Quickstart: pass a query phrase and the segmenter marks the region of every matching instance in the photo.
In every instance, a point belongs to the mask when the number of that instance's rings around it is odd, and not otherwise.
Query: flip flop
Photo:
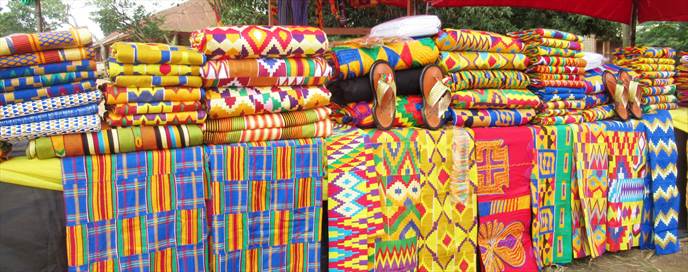
[[[633,78],[628,72],[624,71],[619,71],[619,77],[624,84],[625,88],[625,92],[624,93],[626,98],[629,102],[628,107],[629,111],[633,118],[638,119],[642,119],[641,95],[638,89],[639,84],[638,80]]]
[[[442,126],[443,117],[448,108],[451,101],[450,93],[445,81],[443,79],[444,75],[440,67],[436,65],[428,65],[423,68],[420,77],[421,94],[423,98],[423,107],[421,112],[422,114],[423,121],[428,129],[435,130]]]
[[[604,71],[602,78],[606,88],[612,96],[614,104],[614,109],[618,116],[624,121],[628,120],[629,116],[627,108],[627,104],[626,98],[624,95],[624,85],[618,81],[616,77],[612,73],[608,71]]]
[[[373,93],[373,98],[374,100],[372,109],[374,122],[379,129],[386,130],[392,127],[396,112],[396,84],[394,78],[394,71],[388,63],[384,61],[376,61],[372,66],[370,72],[370,82]]]

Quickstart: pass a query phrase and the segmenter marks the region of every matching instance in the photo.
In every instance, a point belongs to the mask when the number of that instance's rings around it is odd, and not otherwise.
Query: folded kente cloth
[[[539,73],[533,73],[535,74],[530,74],[530,77],[534,79],[541,80],[556,80],[575,81],[582,81],[584,77],[582,76],[584,75],[576,74],[559,74]]]
[[[0,69],[0,79],[14,78],[38,75],[51,74],[67,72],[96,71],[96,64],[95,60],[86,59],[82,60],[72,61],[36,65],[16,67],[12,68]]]
[[[537,93],[538,94],[564,94],[562,95],[569,94],[586,94],[586,89],[584,88],[580,88],[558,87],[544,87],[542,88],[536,88],[538,89],[533,88],[533,91]]]
[[[506,70],[508,71],[492,70],[468,70],[448,74],[452,78],[448,83],[449,88],[453,91],[472,89],[482,89],[486,88],[505,89],[524,89],[529,85],[530,81],[529,77],[524,73],[520,71]]]
[[[566,100],[579,100],[587,98],[587,94],[583,93],[538,93],[538,95],[543,102],[559,101]]]
[[[585,88],[585,81],[581,80],[546,80],[532,79],[531,82],[530,86],[533,87],[537,88],[552,87],[575,88]]]
[[[572,41],[560,39],[542,37],[540,40],[540,45],[548,47],[557,48],[576,50],[582,50],[584,45],[580,42],[576,41]]]
[[[639,78],[644,79],[650,79],[667,78],[671,78],[678,74],[677,72],[669,71],[643,71],[642,73],[638,75]]]
[[[206,111],[193,111],[191,112],[156,113],[150,114],[121,115],[111,112],[106,113],[105,120],[109,126],[116,127],[139,126],[147,125],[145,126],[175,125],[192,124],[202,124],[206,118]]]
[[[70,117],[60,119],[56,119],[32,123],[8,126],[0,126],[0,141],[6,141],[11,143],[15,142],[24,141],[39,137],[65,134],[91,132],[100,130],[101,126],[101,122],[100,117],[96,114],[91,115]]]
[[[581,58],[566,57],[550,56],[538,56],[532,60],[534,61],[530,64],[532,65],[553,66],[565,66],[582,67],[582,68],[586,67],[586,63],[585,59]]]
[[[324,57],[314,57],[312,58],[262,58],[250,59],[209,61],[202,67],[201,74],[205,87],[223,87],[227,86],[238,87],[284,86],[305,85],[303,86],[324,85],[333,74],[332,68]]]
[[[331,94],[328,89],[322,86],[282,86],[280,87],[257,87],[253,88],[245,87],[230,87],[219,90],[208,90],[206,93],[206,109],[211,119],[227,118],[236,116],[269,113],[278,113],[283,112],[309,109],[327,106],[330,100]]]
[[[116,62],[113,58],[108,61],[108,74],[110,78],[126,75],[143,75],[166,76],[200,76],[201,66],[186,65],[180,64],[170,64],[166,63],[160,64],[124,64]]]
[[[205,56],[202,54],[190,48],[182,46],[176,46],[164,44],[120,42],[117,42],[111,45],[111,58],[120,63],[129,64],[178,64],[200,66],[205,62]]]
[[[635,58],[643,57],[650,58],[673,58],[676,54],[676,50],[668,47],[627,47],[623,48],[618,48],[614,50],[613,54],[617,56],[625,57],[629,56]]]
[[[223,132],[204,132],[204,144],[223,144],[245,142],[259,142],[279,140],[313,138],[320,137],[324,138],[331,135],[333,123],[328,118],[314,123],[290,127],[276,128],[263,128],[247,130],[242,130]]]
[[[518,53],[504,53],[482,52],[448,52],[442,51],[439,56],[438,65],[446,72],[457,72],[463,70],[505,70],[509,69],[514,70],[525,70],[528,64],[528,60],[524,54]]]
[[[581,100],[568,100],[558,101],[542,102],[540,109],[576,109],[581,110],[608,103],[610,99],[606,93],[599,93],[601,94],[589,95]]]
[[[149,87],[153,86],[168,87],[177,86],[197,88],[202,86],[202,80],[200,76],[160,76],[138,75],[127,75],[123,76],[117,76],[114,80],[114,85],[121,87],[128,87],[132,88],[141,87]]]
[[[203,126],[203,130],[207,132],[221,132],[245,130],[292,127],[304,125],[328,119],[331,112],[330,108],[324,107],[313,109],[280,113],[273,113],[254,115],[250,115],[228,118],[207,120]]]
[[[26,152],[28,158],[48,159],[58,157],[69,157],[89,155],[101,155],[153,150],[182,148],[190,146],[202,145],[203,133],[200,127],[196,125],[180,125],[176,126],[138,126],[123,128],[110,128],[91,133],[71,134],[37,138],[29,142]]]
[[[475,89],[473,90],[465,90],[454,92],[452,94],[452,107],[459,109],[503,109],[507,108],[511,109],[520,108],[536,108],[540,105],[540,100],[537,95],[526,89]]]
[[[152,102],[134,103],[118,104],[107,106],[108,111],[121,115],[134,115],[139,114],[162,113],[185,112],[194,111],[198,111],[202,109],[202,103],[199,101],[162,101],[158,102]]]
[[[512,53],[519,53],[523,52],[525,45],[521,40],[492,32],[464,29],[456,29],[444,28],[434,38],[435,43],[440,51],[474,51],[489,52]]]
[[[38,100],[49,98],[86,92],[96,90],[96,79],[83,81],[40,88],[19,90],[11,92],[0,93],[0,106],[16,103]]]
[[[0,120],[0,126],[4,126],[19,125],[39,122],[65,118],[77,116],[92,115],[98,113],[98,106],[97,102],[92,104],[69,108],[60,109],[53,111],[19,117],[7,119]]]
[[[671,85],[674,83],[674,79],[673,78],[669,78],[667,79],[640,79],[640,83],[647,86],[664,86]]]
[[[14,34],[0,38],[0,56],[3,56],[49,50],[82,47],[89,45],[92,41],[92,34],[87,28],[75,28],[70,30],[25,34]]]
[[[614,118],[616,114],[614,110],[614,105],[604,105],[598,106],[588,109],[582,110],[581,112],[586,122],[592,122],[597,121]]]
[[[537,116],[540,117],[558,116],[571,115],[582,114],[583,110],[571,109],[545,109],[538,112]]]
[[[633,63],[638,64],[664,64],[673,65],[677,62],[672,58],[652,58],[640,57],[642,58],[632,59]]]
[[[54,97],[41,100],[31,101],[8,105],[0,106],[0,120],[52,111],[60,109],[75,107],[95,103],[99,103],[102,97],[101,91],[92,91],[88,92],[62,96]]]
[[[330,49],[326,33],[320,28],[305,26],[275,26],[243,25],[241,26],[209,27],[192,33],[190,38],[192,47],[213,59],[235,59],[269,57],[292,57],[318,55],[326,53]]]
[[[0,79],[0,92],[8,92],[23,89],[29,89],[45,87],[56,85],[82,81],[87,80],[96,80],[96,71],[82,71],[80,72],[67,72],[61,73],[30,76],[7,79]]]
[[[533,123],[545,126],[555,125],[576,124],[585,122],[584,116],[579,114],[574,115],[552,116],[537,116],[533,119]]]
[[[577,50],[566,49],[560,48],[556,48],[544,46],[537,46],[529,49],[525,51],[536,56],[550,56],[569,57],[582,58],[583,54],[581,51]]]
[[[675,67],[674,65],[660,64],[638,64],[630,66],[635,70],[640,71],[656,72],[659,71],[667,71],[672,72],[670,71],[675,71]]]
[[[403,40],[386,43],[382,45],[372,45],[372,47],[363,47],[360,45],[345,45],[334,47],[332,50],[335,55],[339,73],[337,77],[341,80],[361,77],[368,74],[373,63],[378,60],[382,60],[387,61],[394,70],[403,70],[422,67],[426,65],[435,63],[439,55],[439,51],[432,38],[422,38],[415,40]]]
[[[586,73],[584,67],[568,66],[553,66],[539,65],[535,65],[537,66],[532,66],[528,68],[527,72],[532,73],[558,74],[571,74],[582,75]]]
[[[536,113],[534,109],[482,109],[478,110],[470,109],[454,109],[450,108],[449,111],[451,116],[450,123],[459,127],[504,127],[519,126],[528,124],[535,115]]]
[[[368,101],[363,101],[359,102],[351,103],[343,106],[333,105],[334,111],[331,117],[337,122],[343,124],[349,124],[361,128],[374,128],[375,124],[372,111],[373,103]],[[395,105],[396,109],[392,127],[421,127],[425,125],[422,117],[423,98],[420,96],[397,96]],[[444,120],[448,120],[448,114],[445,114]]]
[[[106,84],[104,89],[105,103],[109,105],[131,103],[142,103],[168,101],[200,101],[205,95],[205,90],[201,88],[175,87],[159,87],[137,88],[118,87],[110,84]]]
[[[532,29],[515,32],[509,33],[509,35],[516,36],[520,36],[523,40],[530,41],[534,39],[545,38],[559,39],[563,40],[583,42],[583,37],[570,33],[562,31],[549,29],[539,28],[535,28],[537,29]]]
[[[674,103],[678,102],[678,101],[675,95],[671,94],[672,95],[656,95],[646,96],[642,97],[642,103],[645,104],[653,104],[670,103]]]
[[[643,108],[643,112],[648,113],[654,112],[658,110],[671,110],[678,109],[678,104],[675,102],[669,102],[665,103],[653,104],[644,105]]]
[[[72,48],[68,49],[62,49],[28,53],[4,56],[0,56],[0,68],[8,68],[24,66],[31,66],[45,64],[58,63],[62,62],[83,60],[88,59],[92,59],[95,55],[95,50],[92,48]]]
[[[606,89],[602,77],[602,70],[596,70],[592,70],[587,72],[584,78],[585,86],[585,93],[590,94],[596,94],[601,93],[606,91]]]

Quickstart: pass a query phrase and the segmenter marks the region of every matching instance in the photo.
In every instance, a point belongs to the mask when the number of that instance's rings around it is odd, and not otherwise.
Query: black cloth
[[[369,75],[352,79],[336,81],[333,82],[328,85],[328,89],[332,94],[331,101],[337,104],[342,105],[354,102],[369,101],[373,101],[373,90],[370,81]],[[400,71],[395,71],[395,80],[397,88],[397,95],[401,96],[416,95],[421,95],[420,78],[423,68],[417,68]]]

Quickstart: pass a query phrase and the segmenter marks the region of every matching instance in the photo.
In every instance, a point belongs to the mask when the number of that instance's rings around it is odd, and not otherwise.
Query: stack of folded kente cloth
[[[96,67],[93,48],[88,48],[92,41],[92,34],[87,29],[70,29],[72,30],[30,34],[16,34],[0,38],[0,140],[13,143],[24,142],[37,137],[72,133],[98,131],[101,126],[101,120],[98,114],[98,105],[102,96],[96,88]]]
[[[614,52],[614,64],[626,67],[636,72],[637,76],[640,80],[639,88],[642,94],[643,111],[647,113],[657,110],[668,110],[678,108],[678,100],[675,95],[676,89],[676,85],[674,84],[675,62],[674,58],[677,52],[674,49],[665,47],[628,47],[626,48],[617,48]]]
[[[205,62],[205,56],[190,48],[163,44],[151,44],[116,42],[111,47],[111,54],[108,63],[108,73],[113,82],[102,86],[105,96],[107,111],[105,121],[113,127],[173,125],[190,124],[202,124],[206,118],[206,114],[202,107],[201,100],[204,94],[200,72],[200,66]]]
[[[579,111],[607,103],[595,94],[587,94],[584,78],[586,62],[583,58],[582,37],[569,33],[556,30],[544,29],[532,29],[513,33],[509,35],[521,38],[527,45],[526,53],[531,61],[528,71],[531,81],[529,89],[538,95],[542,101],[541,109],[533,122],[544,125],[580,123],[585,120]],[[587,99],[591,99],[591,104],[586,103]]]
[[[209,119],[204,126],[204,142],[208,144],[218,144],[304,138],[325,137],[331,134],[332,124],[329,118],[330,110],[326,107],[329,103],[331,94],[324,85],[332,74],[332,69],[322,56],[330,49],[326,34],[320,28],[293,26],[263,26],[247,25],[243,26],[217,27],[204,29],[192,34],[191,40],[192,46],[209,58],[208,62],[202,67],[201,74],[204,86],[207,88],[206,103]]]
[[[675,79],[677,90],[676,94],[679,101],[679,106],[688,107],[688,52],[680,52],[680,59],[678,64],[676,67],[676,74]]]
[[[584,99],[581,107],[574,106],[573,108],[583,108],[581,109],[567,109],[569,115],[582,115],[583,121],[586,122],[593,122],[612,118],[616,116],[613,104],[609,103],[611,99],[608,92],[605,87],[602,76],[605,70],[616,74],[623,68],[610,64],[606,64],[601,67],[589,70],[587,70],[584,77],[585,85],[585,94],[587,95]]]
[[[515,126],[528,124],[535,115],[535,109],[540,105],[540,99],[527,89],[529,82],[529,78],[524,72],[528,65],[528,59],[524,53],[525,47],[524,43],[518,39],[490,32],[467,30],[443,29],[435,38],[435,43],[441,51],[438,64],[451,78],[449,85],[452,93],[452,104],[454,125],[470,127]]]

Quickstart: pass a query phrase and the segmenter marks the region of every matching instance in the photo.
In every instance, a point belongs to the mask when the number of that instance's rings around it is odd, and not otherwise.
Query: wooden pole
[[[410,16],[415,15],[415,1],[413,0],[407,0],[407,16]]]
[[[630,44],[631,47],[634,47],[636,43],[636,30],[638,18],[638,0],[633,0],[632,3],[632,16],[630,24],[629,34]]]
[[[37,21],[37,28],[38,32],[43,32],[43,21],[41,9],[41,0],[36,0],[35,5],[35,10]]]

